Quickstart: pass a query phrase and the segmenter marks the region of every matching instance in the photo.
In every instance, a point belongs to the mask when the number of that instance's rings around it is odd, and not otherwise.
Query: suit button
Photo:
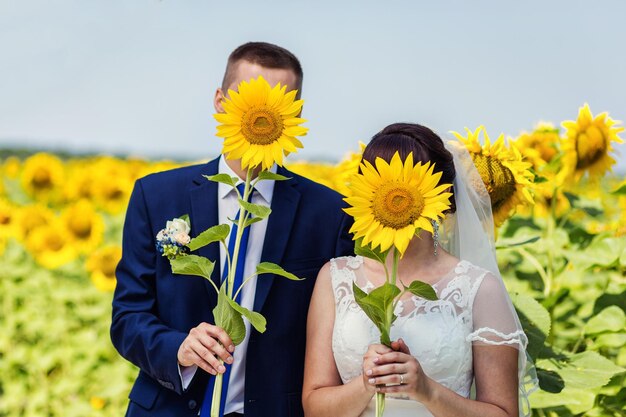
[[[194,400],[190,400],[188,403],[188,408],[192,410],[196,408],[197,404],[198,403]]]

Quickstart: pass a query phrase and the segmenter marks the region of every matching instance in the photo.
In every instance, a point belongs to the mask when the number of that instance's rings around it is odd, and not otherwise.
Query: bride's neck
[[[431,268],[438,261],[439,257],[434,254],[434,242],[431,234],[426,231],[421,231],[420,235],[413,238],[410,242],[402,258],[400,258],[398,265],[398,275],[401,277],[406,275],[413,274],[418,270],[426,270]],[[393,250],[386,259],[387,267],[390,272],[393,264]]]

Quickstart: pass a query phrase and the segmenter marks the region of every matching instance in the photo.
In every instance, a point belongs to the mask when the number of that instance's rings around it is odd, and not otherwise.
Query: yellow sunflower
[[[450,205],[451,193],[445,191],[452,184],[439,184],[442,172],[434,173],[434,164],[413,163],[413,155],[409,154],[404,164],[396,151],[389,164],[381,158],[376,159],[375,166],[365,160],[360,166],[362,172],[354,175],[351,184],[351,195],[344,200],[352,206],[344,210],[356,219],[350,231],[354,236],[354,240],[363,238],[362,245],[377,248],[384,252],[394,246],[402,256],[415,233],[421,229],[433,233],[431,219],[438,222]]]
[[[26,239],[26,246],[31,254],[40,265],[48,269],[55,269],[73,260],[77,257],[77,252],[71,243],[67,232],[58,221],[34,229]]]
[[[102,240],[104,233],[104,222],[102,218],[96,211],[91,203],[87,200],[83,199],[67,207],[61,215],[61,220],[67,231],[70,240],[80,253],[84,253],[88,252],[96,248]]]
[[[6,200],[0,197],[0,236],[8,237],[12,237],[16,236],[16,217],[15,213],[17,208],[13,204]]]
[[[293,172],[325,186],[335,189],[336,166],[329,163],[318,163],[302,161],[291,162],[285,166]]]
[[[579,109],[578,119],[574,121],[570,120],[565,121],[561,124],[567,131],[562,146],[564,152],[563,163],[563,175],[567,178],[576,182],[587,172],[592,179],[596,179],[604,175],[607,171],[611,171],[616,161],[609,155],[613,150],[612,142],[620,143],[624,142],[617,134],[624,131],[624,127],[615,127],[622,122],[611,119],[606,112],[593,116],[587,103]]]
[[[523,133],[515,139],[515,144],[526,160],[532,163],[533,167],[536,171],[540,170],[546,164],[552,161],[555,156],[559,153],[559,147],[561,139],[559,129],[550,123],[543,122],[538,124],[531,133]]]
[[[20,159],[14,156],[10,156],[5,159],[3,166],[3,172],[6,177],[12,179],[16,178],[19,174],[21,163]]]
[[[17,235],[22,241],[26,240],[32,231],[42,226],[51,224],[55,219],[55,214],[48,208],[40,204],[30,204],[32,205],[23,206],[18,209],[16,213],[16,229]]]
[[[283,157],[303,147],[302,143],[295,137],[305,135],[309,129],[299,125],[307,120],[298,117],[303,105],[303,100],[295,100],[297,90],[286,92],[286,86],[277,85],[272,88],[263,77],[259,77],[239,84],[237,92],[229,89],[228,94],[229,98],[225,98],[223,102],[224,113],[220,113],[213,115],[220,124],[217,128],[217,136],[224,138],[223,154],[229,159],[241,159],[243,169],[253,168],[261,164],[263,170],[267,170],[275,163],[282,166],[283,162]]]
[[[335,184],[333,188],[345,196],[350,195],[350,182],[353,177],[358,171],[363,152],[366,146],[364,142],[359,142],[360,152],[351,152],[336,166],[337,173],[335,177]]]
[[[531,163],[523,162],[521,152],[512,144],[508,149],[505,145],[503,133],[492,145],[483,125],[479,127],[473,132],[466,127],[467,138],[456,132],[452,132],[467,148],[490,196],[495,226],[499,226],[514,213],[518,205],[534,203],[528,188],[534,176],[530,170]],[[479,136],[482,131],[484,135],[484,146],[479,143]]]
[[[55,198],[59,188],[64,183],[65,174],[63,162],[56,156],[46,153],[38,153],[26,159],[24,163],[21,175],[21,182],[24,190],[38,201],[48,201]]]
[[[101,291],[107,292],[115,289],[116,282],[115,271],[116,267],[120,260],[122,255],[122,250],[120,246],[114,245],[109,245],[101,248],[95,251],[86,261],[86,268],[90,275],[93,284]]]

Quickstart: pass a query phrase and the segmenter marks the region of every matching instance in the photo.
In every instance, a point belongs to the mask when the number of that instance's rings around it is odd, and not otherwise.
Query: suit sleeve
[[[354,241],[352,240],[352,236],[349,231],[351,227],[353,222],[353,218],[342,211],[341,214],[340,226],[338,229],[338,234],[336,239],[336,243],[334,257],[350,256],[354,255]]]
[[[156,251],[152,229],[146,206],[141,180],[136,183],[130,199],[123,231],[123,249],[122,258],[116,269],[117,284],[114,296],[112,309],[111,340],[120,354],[165,387],[181,394],[182,390],[177,358],[178,348],[188,334],[171,328],[164,324],[158,315],[156,293],[156,257],[160,256]]]

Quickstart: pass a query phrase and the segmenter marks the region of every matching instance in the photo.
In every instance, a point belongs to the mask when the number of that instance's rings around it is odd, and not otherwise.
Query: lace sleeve
[[[473,304],[473,330],[467,337],[474,345],[503,345],[515,347],[518,351],[519,416],[529,416],[531,412],[528,396],[539,387],[535,369],[532,360],[525,351],[529,340],[523,330],[502,279],[489,272],[485,272],[484,276],[475,296]]]
[[[496,277],[491,272],[486,272],[479,287],[474,299],[472,312],[473,318],[473,331],[468,336],[468,340],[476,344],[501,345],[508,345],[524,350],[527,344],[527,337],[517,322],[517,318],[502,280]]]

